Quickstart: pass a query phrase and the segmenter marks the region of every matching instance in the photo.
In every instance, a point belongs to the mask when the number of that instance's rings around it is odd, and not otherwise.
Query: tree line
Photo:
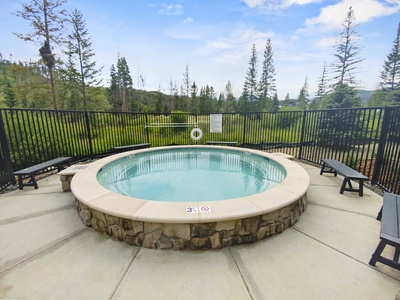
[[[0,105],[4,107],[65,109],[70,110],[93,110],[127,112],[146,112],[169,113],[175,111],[195,113],[222,112],[260,112],[264,111],[322,109],[359,107],[363,105],[357,91],[360,83],[357,79],[358,64],[364,60],[360,57],[361,50],[354,12],[350,6],[342,25],[342,30],[333,48],[334,63],[330,64],[324,63],[315,98],[310,99],[307,75],[297,98],[293,99],[287,94],[283,100],[278,100],[273,48],[271,38],[266,41],[260,69],[255,45],[252,46],[248,70],[245,75],[242,93],[238,99],[234,97],[231,82],[227,82],[224,92],[217,94],[211,85],[199,87],[189,76],[189,67],[187,63],[180,86],[171,80],[169,84],[169,94],[158,91],[148,92],[144,90],[145,80],[141,74],[138,79],[144,89],[135,89],[126,58],[118,55],[116,64],[111,66],[109,73],[109,81],[102,85],[101,74],[103,68],[96,65],[95,54],[85,20],[79,10],[67,11],[63,8],[68,0],[33,0],[28,4],[23,4],[21,9],[16,12],[17,16],[29,22],[33,30],[29,33],[14,33],[18,38],[37,44],[40,57],[38,61],[21,62],[17,63],[0,56]],[[400,23],[393,44],[393,48],[384,61],[380,85],[367,102],[368,106],[400,105]]]

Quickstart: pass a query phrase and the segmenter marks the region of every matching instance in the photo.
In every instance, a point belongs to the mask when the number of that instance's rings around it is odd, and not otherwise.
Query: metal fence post
[[[93,149],[91,134],[90,125],[89,114],[86,110],[85,113],[85,123],[87,131],[88,140],[89,146],[90,156],[92,157],[94,156]]]
[[[10,153],[6,136],[6,132],[5,130],[2,112],[1,108],[0,110],[0,141],[1,151],[3,155],[5,168],[6,170],[7,175],[12,183],[15,183],[15,177],[11,175],[12,171],[13,173],[11,157]]]
[[[247,113],[244,113],[244,117],[243,130],[243,138],[242,147],[246,146],[245,145],[246,131]]]
[[[148,113],[146,113],[145,116],[146,121],[145,127],[146,135],[147,143],[150,143],[149,134],[149,130],[147,126],[146,125],[148,125]]]
[[[390,114],[391,110],[390,106],[385,108],[381,108],[384,109],[384,116],[383,118],[381,132],[379,138],[378,150],[377,153],[376,158],[373,175],[372,178],[372,183],[378,182],[377,181],[380,174],[380,170],[382,166],[383,160],[384,152],[386,145],[388,129],[389,124],[390,120]]]
[[[307,115],[307,111],[303,111],[303,117],[301,129],[300,144],[298,156],[298,158],[300,161],[302,157],[303,145],[304,141],[305,125]]]

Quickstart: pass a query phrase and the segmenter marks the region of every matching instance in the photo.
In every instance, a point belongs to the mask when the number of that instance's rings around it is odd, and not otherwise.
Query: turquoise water
[[[278,185],[286,176],[285,169],[279,164],[272,160],[256,155],[240,151],[199,148],[173,149],[159,150],[137,154],[119,159],[104,166],[97,174],[97,179],[100,184],[111,191],[124,195],[147,200],[181,202],[222,200],[247,196],[265,191]]]

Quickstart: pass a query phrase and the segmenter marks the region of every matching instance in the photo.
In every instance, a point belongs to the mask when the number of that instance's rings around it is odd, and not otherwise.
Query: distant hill
[[[363,104],[365,104],[370,97],[372,95],[373,91],[367,90],[358,90],[359,95]]]

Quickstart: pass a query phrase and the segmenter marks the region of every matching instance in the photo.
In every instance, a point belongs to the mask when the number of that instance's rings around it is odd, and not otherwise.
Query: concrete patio
[[[58,174],[39,180],[39,190],[30,187],[0,195],[0,299],[216,299],[395,299],[400,289],[400,272],[379,263],[374,267],[369,266],[368,262],[379,241],[380,223],[375,218],[382,204],[382,197],[365,188],[364,197],[347,192],[340,196],[339,189],[342,178],[329,175],[320,176],[318,168],[305,164],[301,164],[311,176],[311,186],[308,193],[308,207],[295,226],[278,235],[254,244],[236,246],[219,250],[195,251],[154,250],[134,247],[114,241],[83,225],[74,209],[74,199],[71,193],[62,193]],[[393,249],[386,249],[385,256],[393,256]]]

